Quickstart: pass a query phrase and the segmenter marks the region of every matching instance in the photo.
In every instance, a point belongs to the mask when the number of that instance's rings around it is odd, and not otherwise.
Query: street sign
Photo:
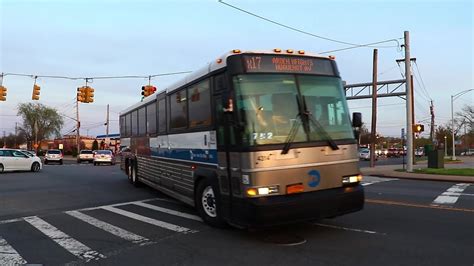
[[[405,130],[403,127],[401,130],[401,138],[404,139],[405,137]]]
[[[36,150],[39,146],[38,144],[34,144],[33,146]]]
[[[59,144],[59,149],[62,150],[63,148],[63,144]]]

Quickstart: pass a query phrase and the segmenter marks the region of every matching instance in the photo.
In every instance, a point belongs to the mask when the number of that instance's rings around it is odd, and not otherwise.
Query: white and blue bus
[[[133,184],[143,183],[183,202],[196,207],[203,220],[214,226],[230,224],[242,227],[257,227],[333,217],[361,210],[364,204],[364,195],[358,163],[357,143],[354,134],[354,127],[360,127],[360,114],[355,113],[351,122],[341,78],[333,57],[325,57],[298,51],[275,49],[271,51],[246,51],[234,50],[224,55],[159,93],[150,96],[120,113],[120,125],[121,145],[126,147],[122,153],[121,166]]]

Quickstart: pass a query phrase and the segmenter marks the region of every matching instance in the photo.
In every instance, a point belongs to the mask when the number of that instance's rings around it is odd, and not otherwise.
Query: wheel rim
[[[132,182],[135,183],[136,181],[136,172],[135,168],[132,167],[132,173],[131,171],[132,175]]]
[[[133,179],[131,178],[132,174],[132,166],[130,165],[128,165],[128,178],[129,180]]]
[[[202,205],[202,206],[206,214],[211,217],[215,217],[217,216],[216,207],[216,202],[214,192],[211,186],[207,186],[203,191],[201,199]]]
[[[39,166],[36,162],[33,166],[33,171],[36,172],[39,170]]]

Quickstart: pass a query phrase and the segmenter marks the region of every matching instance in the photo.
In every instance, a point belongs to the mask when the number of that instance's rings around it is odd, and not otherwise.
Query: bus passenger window
[[[158,127],[159,133],[165,133],[166,131],[166,103],[165,99],[160,99],[162,100],[158,101]]]
[[[169,99],[170,99],[170,113],[169,118],[170,116],[169,127],[171,129],[178,129],[187,127],[187,99],[186,90],[182,90],[172,94]]]
[[[188,88],[189,102],[189,127],[207,126],[211,124],[211,108],[210,97],[209,80],[206,80]]]

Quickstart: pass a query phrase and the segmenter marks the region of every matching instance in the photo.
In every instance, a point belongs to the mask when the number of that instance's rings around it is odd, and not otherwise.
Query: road
[[[47,165],[40,173],[7,173],[0,175],[0,266],[11,262],[52,265],[75,264],[126,265],[363,265],[473,265],[474,261],[474,221],[474,185],[440,182],[386,179],[375,177],[365,177],[366,205],[363,211],[336,218],[263,230],[219,229],[212,228],[202,223],[194,210],[147,187],[134,188],[116,166],[94,166],[86,164],[66,164],[62,165]]]

